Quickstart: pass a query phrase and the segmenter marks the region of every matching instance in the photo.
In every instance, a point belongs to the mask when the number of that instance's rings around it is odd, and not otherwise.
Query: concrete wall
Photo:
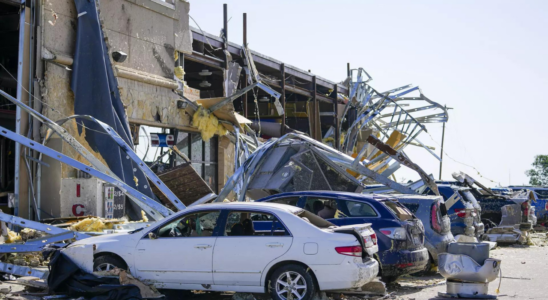
[[[189,128],[190,118],[189,114],[176,108],[177,95],[171,90],[178,85],[173,79],[173,70],[175,66],[174,49],[187,54],[192,52],[192,37],[189,27],[189,3],[182,0],[176,0],[173,5],[165,5],[153,0],[100,0],[100,17],[103,21],[104,32],[109,48],[109,52],[122,51],[128,54],[127,60],[115,66],[121,97],[126,109],[129,120],[134,123],[163,127],[175,127],[180,129],[195,130]],[[74,56],[77,22],[77,15],[73,0],[43,0],[42,46],[57,55],[70,58]],[[49,62],[45,62],[41,94],[46,105],[42,112],[50,119],[57,120],[74,114],[74,96],[70,88],[71,71],[62,66]],[[76,176],[76,170],[66,165],[61,165],[61,175],[58,168],[43,168],[42,178],[53,176],[67,178]],[[42,195],[43,203],[59,197],[59,181],[51,182],[46,180],[41,183],[44,190]],[[70,121],[63,126],[83,145],[91,150],[85,139],[85,130],[79,135],[74,121]],[[64,142],[61,148],[62,152],[85,163],[88,162]],[[103,161],[99,153],[94,153],[96,157]],[[21,216],[27,217],[27,213],[22,211]],[[44,137],[44,127],[41,135]],[[26,190],[27,186],[20,189]]]

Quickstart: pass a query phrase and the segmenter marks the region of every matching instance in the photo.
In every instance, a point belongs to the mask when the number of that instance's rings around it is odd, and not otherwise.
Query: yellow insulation
[[[184,78],[185,73],[184,69],[180,66],[174,68],[174,73],[176,77],[180,80],[183,80]]]
[[[147,217],[145,212],[142,210],[141,209],[142,221],[143,222],[147,222],[149,221]]]
[[[203,140],[207,142],[216,134],[221,135],[226,135],[227,131],[222,124],[220,124],[216,116],[211,113],[205,108],[203,106],[199,106],[199,107],[194,114],[193,119],[193,126],[199,129],[201,133]]]
[[[73,231],[88,232],[100,232],[104,230],[105,229],[110,229],[114,228],[112,223],[105,224],[101,218],[86,218],[69,227],[69,230]]]
[[[21,242],[22,240],[21,236],[17,233],[13,231],[11,231],[8,227],[8,235],[5,240],[5,243],[8,243]]]

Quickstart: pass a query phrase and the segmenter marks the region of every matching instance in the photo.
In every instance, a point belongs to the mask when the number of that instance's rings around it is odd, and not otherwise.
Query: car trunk
[[[359,242],[363,250],[362,254],[362,258],[371,257],[375,254],[378,250],[375,233],[371,227],[371,223],[365,224],[349,225],[332,228],[330,229],[336,233],[350,234],[354,235]],[[373,243],[372,237],[375,241]]]
[[[405,249],[415,249],[423,247],[425,238],[424,229],[422,222],[417,218],[404,206],[400,203],[396,201],[392,200],[387,200],[383,202],[394,214],[401,222],[407,233],[407,239],[405,242]]]
[[[306,221],[324,230],[331,232],[353,235],[358,241],[363,250],[362,254],[362,258],[371,257],[378,252],[377,238],[375,232],[372,228],[370,223],[359,224],[353,225],[337,226],[312,213],[305,210],[303,210],[296,213],[297,216],[307,219]]]
[[[444,202],[440,199],[437,203],[434,204],[432,210],[436,210],[431,212],[431,221],[435,230],[440,234],[444,235],[449,233],[451,228],[451,222],[449,216],[448,216],[446,207]],[[434,223],[439,225],[439,230],[436,230]]]

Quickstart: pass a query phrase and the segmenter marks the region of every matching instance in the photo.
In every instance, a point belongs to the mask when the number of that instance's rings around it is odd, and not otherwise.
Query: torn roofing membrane
[[[97,7],[97,0],[87,1],[74,0],[79,17],[78,22],[71,86],[75,96],[74,108],[75,114],[89,115],[111,126],[129,146],[133,148],[130,130],[118,89],[118,84],[113,72],[112,66],[98,16]],[[86,120],[81,120],[86,127],[85,138],[92,148],[102,156],[111,170],[124,182],[149,197],[153,197],[152,192],[142,171],[134,166],[132,162],[115,143],[105,142],[104,135],[97,124]],[[82,126],[78,124],[79,133],[82,134]]]

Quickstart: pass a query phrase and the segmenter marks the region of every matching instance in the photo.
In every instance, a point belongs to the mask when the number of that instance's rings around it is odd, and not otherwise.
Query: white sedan
[[[315,292],[322,290],[340,290],[361,287],[377,276],[379,265],[372,255],[378,251],[375,233],[368,224],[338,227],[300,208],[281,204],[240,202],[236,203],[204,204],[188,208],[149,227],[128,233],[107,235],[89,238],[72,243],[69,247],[92,247],[94,256],[94,270],[99,271],[117,267],[128,270],[138,279],[161,289],[228,291],[260,293],[271,293],[272,299],[310,299]],[[75,256],[73,260],[82,259]]]

